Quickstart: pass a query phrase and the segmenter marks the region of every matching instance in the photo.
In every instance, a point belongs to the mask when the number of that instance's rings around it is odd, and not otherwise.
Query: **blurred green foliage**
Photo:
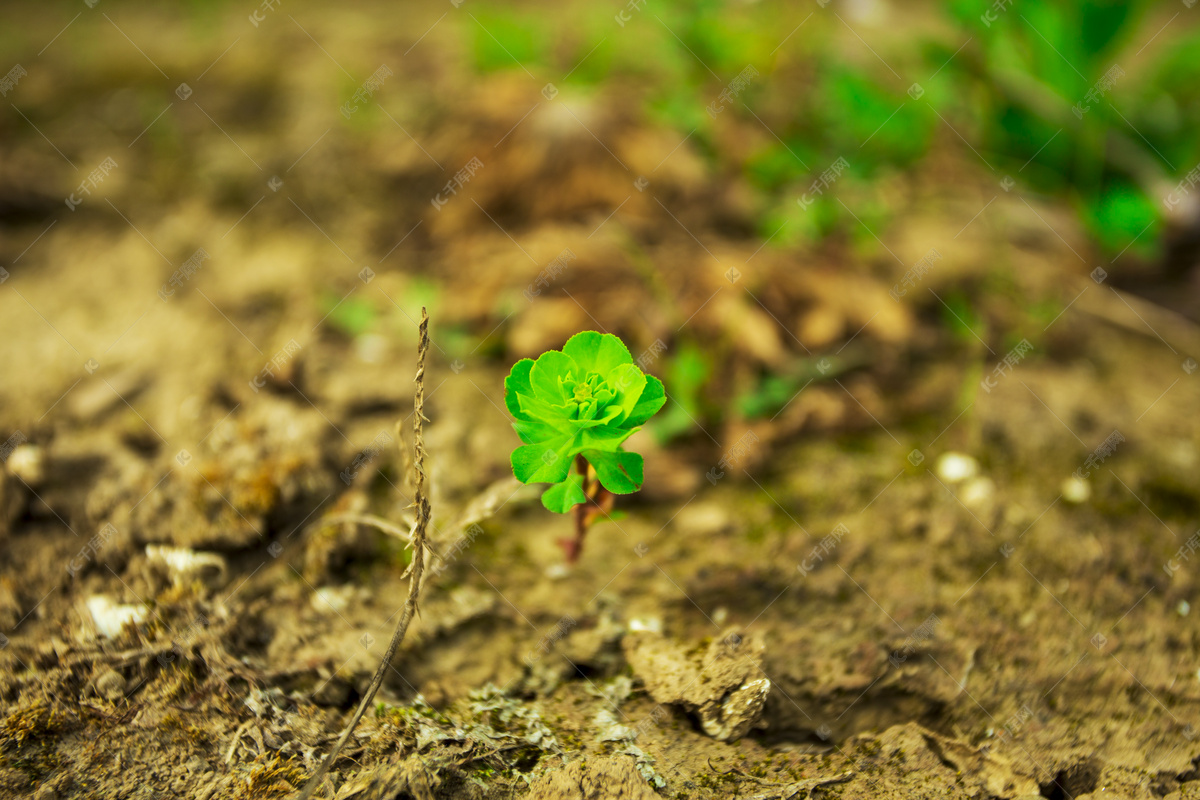
[[[877,7],[875,20],[841,4],[693,0],[684,4],[580,8],[558,16],[488,4],[468,29],[476,67],[482,71],[529,68],[576,92],[635,85],[647,119],[687,133],[718,169],[738,168],[760,193],[759,233],[778,247],[835,234],[872,238],[859,222],[881,234],[893,213],[876,186],[889,175],[911,169],[938,144],[966,142],[997,181],[1012,176],[1020,189],[1057,196],[1075,206],[1103,249],[1153,255],[1162,225],[1162,186],[1173,185],[1200,160],[1200,32],[1159,36],[1154,32],[1173,18],[1150,0],[1067,0],[1038,4],[997,4],[989,0],[954,0],[919,10]],[[724,152],[716,135],[724,113],[769,132],[751,152]],[[850,163],[835,192],[826,192],[805,208],[796,202],[838,157]],[[746,88],[716,116],[706,109],[747,65],[758,71]],[[1110,89],[1086,99],[1115,65],[1119,70]]]
[[[649,423],[650,429],[661,444],[694,432],[697,426],[708,416],[702,404],[702,390],[712,373],[711,355],[692,343],[685,343],[674,356],[667,360],[664,384],[668,389],[668,401],[659,415]]]
[[[586,95],[608,90],[640,105],[646,121],[674,129],[708,159],[714,173],[738,171],[758,194],[756,231],[777,248],[839,235],[857,250],[877,251],[893,217],[905,211],[888,192],[897,180],[919,181],[931,152],[948,146],[962,151],[968,165],[1003,188],[1054,197],[1078,210],[1080,220],[1109,255],[1128,252],[1151,258],[1158,252],[1164,220],[1163,193],[1200,161],[1200,33],[1151,0],[1063,0],[1034,4],[998,4],[990,0],[955,0],[918,9],[876,6],[876,19],[869,18],[871,4],[748,2],[736,0],[695,0],[681,4],[579,8],[577,13],[552,16],[490,5],[470,28],[475,64],[480,71],[529,69],[564,90]],[[710,357],[693,345],[684,345],[663,364],[670,400],[651,428],[661,441],[689,435],[714,416],[703,392],[713,373]],[[733,401],[745,418],[769,418],[781,411],[807,382],[829,378],[806,361],[762,379]],[[937,311],[957,342],[975,350],[988,335],[987,322],[965,294],[949,294]],[[823,172],[842,157],[848,165],[833,189],[799,201]],[[749,66],[747,86],[730,102],[717,98]],[[1053,301],[1030,311],[1049,323],[1062,309]],[[970,404],[979,379],[964,384],[963,406]],[[728,126],[744,126],[731,137]]]
[[[336,295],[326,292],[322,298],[321,303],[326,312],[326,317],[331,327],[352,338],[368,332],[374,324],[377,317],[376,307],[369,301],[356,297],[339,299]]]

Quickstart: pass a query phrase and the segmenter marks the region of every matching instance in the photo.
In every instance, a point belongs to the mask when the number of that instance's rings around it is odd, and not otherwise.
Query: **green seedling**
[[[596,518],[611,511],[614,495],[637,492],[643,484],[643,456],[623,450],[622,443],[663,406],[666,397],[661,380],[643,373],[624,344],[616,335],[585,331],[570,338],[561,351],[549,350],[535,360],[527,358],[516,362],[505,382],[505,401],[522,444],[510,455],[514,475],[523,483],[550,483],[542,496],[543,506],[557,513],[574,513],[575,538],[561,540],[569,564],[578,558],[587,529]]]

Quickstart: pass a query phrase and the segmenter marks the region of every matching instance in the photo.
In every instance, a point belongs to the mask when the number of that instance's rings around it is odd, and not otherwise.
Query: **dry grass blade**
[[[409,569],[410,589],[402,614],[386,652],[381,660],[368,690],[336,744],[299,794],[299,800],[309,800],[320,785],[380,688],[387,669],[396,651],[406,635],[407,629],[417,610],[425,559],[427,530],[430,517],[430,506],[427,498],[423,433],[424,378],[426,358],[429,346],[427,309],[423,308],[419,328],[418,362],[415,378],[414,407],[414,464],[416,472],[416,522],[411,539],[413,558]]]

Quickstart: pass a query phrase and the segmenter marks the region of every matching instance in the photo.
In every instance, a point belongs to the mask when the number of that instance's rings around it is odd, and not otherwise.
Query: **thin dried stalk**
[[[334,747],[299,794],[299,800],[309,800],[323,780],[374,698],[394,655],[405,636],[409,625],[418,608],[418,596],[425,564],[426,538],[431,506],[426,495],[425,452],[423,437],[423,422],[427,421],[423,414],[425,365],[429,344],[427,311],[423,307],[419,330],[418,364],[415,379],[414,410],[414,464],[416,472],[415,504],[417,517],[411,540],[413,551],[413,559],[408,571],[410,579],[410,589],[403,611],[387,650],[381,661],[370,686],[352,718]]]

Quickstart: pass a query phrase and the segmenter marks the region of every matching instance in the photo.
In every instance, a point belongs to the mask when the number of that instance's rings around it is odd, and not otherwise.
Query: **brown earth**
[[[434,321],[427,405],[435,548],[443,559],[377,702],[331,774],[336,797],[1048,797],[1200,798],[1200,642],[1189,604],[1198,587],[1193,532],[1200,496],[1195,323],[1087,276],[1097,258],[1063,203],[1002,191],[970,154],[949,146],[878,189],[905,211],[881,249],[839,237],[818,247],[762,248],[742,179],[713,169],[680,135],[630,117],[622,93],[544,104],[539,85],[522,74],[462,79],[436,36],[401,62],[414,37],[378,33],[365,13],[338,19],[311,7],[268,31],[223,23],[203,40],[149,48],[173,83],[161,82],[125,40],[106,36],[81,51],[47,51],[20,102],[36,122],[66,104],[101,132],[56,123],[53,142],[88,166],[116,153],[114,180],[73,212],[58,202],[75,176],[33,131],[5,139],[4,192],[23,212],[0,228],[7,278],[0,288],[0,435],[15,435],[0,481],[0,797],[283,797],[299,786],[331,746],[382,655],[406,593],[404,542],[364,526],[320,522],[329,513],[376,513],[405,529],[412,489],[408,453],[416,317],[426,304]],[[507,454],[516,444],[500,394],[508,365],[590,327],[620,333],[636,355],[666,345],[646,366],[675,389],[667,364],[689,346],[704,354],[713,376],[681,433],[665,445],[645,431],[630,443],[647,457],[647,487],[591,532],[580,564],[565,570],[556,541],[570,526],[510,479]],[[390,62],[404,87],[347,121],[336,112],[342,78],[317,49],[355,55],[356,72]],[[147,118],[123,113],[141,97],[95,91],[121,82],[153,87],[175,109],[131,148]],[[897,302],[888,289],[933,246],[943,256],[916,291]],[[438,212],[428,203],[452,172],[478,154],[485,167]],[[794,381],[767,414],[745,411],[767,372]],[[539,296],[522,294],[566,247],[576,258]],[[198,247],[210,257],[165,300],[158,291]],[[734,162],[764,131],[723,119]],[[973,456],[979,474],[955,482],[938,466],[947,452]],[[157,546],[210,553],[208,565],[180,573]],[[1025,338],[1034,348],[985,391],[980,382]],[[153,41],[157,16],[122,17],[133,41]],[[137,619],[104,635],[96,623],[116,605]],[[1113,430],[1123,438],[1100,467],[1083,465]],[[215,63],[212,42],[259,34]],[[175,76],[189,76],[191,103],[172,95]],[[956,329],[951,310],[961,299],[975,314]],[[23,34],[40,43],[58,27],[48,22]],[[663,413],[687,417],[682,391]]]

